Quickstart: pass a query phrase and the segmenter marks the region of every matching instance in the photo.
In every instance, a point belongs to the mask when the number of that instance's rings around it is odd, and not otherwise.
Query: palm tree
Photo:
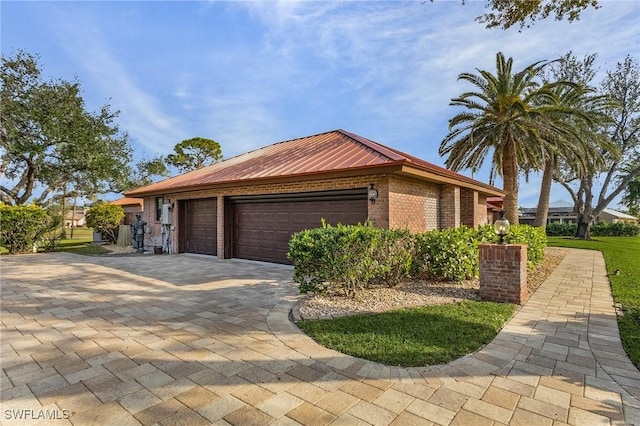
[[[570,129],[561,139],[557,134],[549,135],[546,146],[549,150],[545,155],[540,195],[537,207],[536,215],[533,226],[538,227],[546,227],[549,207],[551,184],[561,162],[569,164],[576,170],[604,167],[605,159],[601,154],[602,150],[614,152],[616,147],[597,133],[597,125],[608,120],[605,112],[610,103],[608,97],[593,95],[596,90],[582,84],[572,86],[557,86],[557,96],[559,111],[558,120],[563,120]]]
[[[572,85],[566,82],[543,85],[540,78],[543,69],[549,62],[539,61],[516,73],[512,71],[513,59],[506,59],[500,51],[496,57],[496,74],[483,70],[477,70],[479,74],[462,73],[457,79],[467,81],[478,87],[478,91],[464,93],[451,101],[450,105],[464,107],[467,111],[460,112],[449,121],[449,132],[440,145],[440,155],[448,155],[446,166],[456,171],[468,168],[474,173],[481,167],[486,157],[493,151],[491,177],[496,173],[502,176],[505,195],[503,204],[507,220],[514,224],[518,224],[518,181],[521,164],[530,169],[539,170],[543,167],[551,135],[566,135],[572,131],[557,117],[562,113],[554,88],[559,85]]]

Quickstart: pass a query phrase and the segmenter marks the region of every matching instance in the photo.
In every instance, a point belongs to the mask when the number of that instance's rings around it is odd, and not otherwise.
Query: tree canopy
[[[607,122],[602,124],[598,130],[600,137],[605,138],[609,144],[600,148],[599,156],[585,159],[589,162],[600,161],[599,157],[604,158],[604,165],[592,164],[588,167],[578,167],[574,164],[564,163],[553,177],[570,193],[574,203],[574,209],[578,216],[578,230],[576,238],[589,238],[591,225],[597,216],[612,202],[626,190],[633,189],[633,182],[640,174],[640,100],[640,64],[629,55],[612,70],[608,71],[599,88],[600,94],[607,96],[613,101],[606,112],[609,118]],[[598,190],[597,182],[603,182]]]
[[[476,18],[478,22],[485,24],[487,28],[493,28],[500,27],[505,30],[515,25],[519,25],[520,29],[532,26],[534,22],[548,17],[554,15],[556,20],[562,20],[566,18],[569,22],[579,19],[580,14],[585,10],[591,7],[596,9],[600,7],[597,0],[486,0],[486,7],[492,10]]]
[[[502,176],[505,195],[503,206],[508,220],[514,224],[518,224],[518,178],[523,165],[530,169],[541,170],[544,164],[545,153],[551,150],[549,142],[554,139],[567,138],[575,133],[562,118],[575,112],[564,107],[558,99],[557,91],[559,87],[573,87],[569,82],[557,82],[553,84],[543,84],[541,77],[542,70],[548,63],[543,61],[532,64],[514,73],[512,58],[506,59],[500,51],[496,56],[496,74],[483,70],[477,70],[479,74],[463,73],[458,78],[474,85],[477,91],[467,92],[452,100],[450,105],[465,108],[449,120],[449,132],[440,145],[440,155],[447,155],[446,166],[456,171],[468,168],[474,173],[481,167],[487,156],[492,155],[492,176],[496,173]]]
[[[38,61],[39,57],[20,50],[14,57],[2,56],[0,104],[2,112],[0,120],[0,172],[3,182],[0,186],[0,195],[3,201],[12,204],[23,204],[31,200],[43,205],[58,196],[65,196],[69,190],[88,195],[108,192],[114,188],[117,182],[122,182],[130,171],[128,164],[132,155],[127,134],[120,131],[115,122],[118,112],[111,111],[110,106],[105,105],[95,112],[87,111],[81,92],[80,82],[59,80],[44,81]]]
[[[587,55],[582,61],[575,58],[571,52],[552,62],[544,74],[545,81],[568,81],[575,84],[568,86],[556,86],[558,103],[565,111],[573,111],[572,115],[564,113],[559,119],[566,120],[566,125],[571,127],[575,130],[562,139],[552,136],[547,142],[546,146],[548,150],[544,152],[544,168],[539,199],[535,219],[533,225],[543,227],[547,224],[551,187],[554,175],[561,164],[568,164],[575,168],[587,169],[592,168],[601,168],[605,166],[605,159],[601,153],[602,150],[615,150],[611,143],[599,134],[599,127],[609,120],[605,110],[612,105],[607,96],[597,94],[595,89],[588,84],[595,76],[594,62],[597,55]]]
[[[175,145],[174,149],[174,153],[167,155],[166,159],[166,163],[177,168],[182,172],[192,171],[214,163],[222,159],[222,152],[219,143],[213,140],[201,137],[190,138]]]

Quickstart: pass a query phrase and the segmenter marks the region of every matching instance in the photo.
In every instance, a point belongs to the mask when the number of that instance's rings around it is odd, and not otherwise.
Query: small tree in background
[[[45,210],[41,207],[33,204],[11,206],[4,203],[0,203],[0,222],[2,225],[0,228],[0,244],[8,249],[10,254],[21,253],[29,253],[34,251],[45,234],[54,230],[57,226],[57,221]]]
[[[123,222],[125,215],[123,207],[103,202],[99,202],[90,208],[86,215],[87,225],[92,228],[97,232],[101,232],[103,236],[113,243],[117,243],[119,225]]]
[[[200,137],[184,140],[174,146],[174,153],[167,155],[166,160],[167,164],[176,167],[182,172],[189,172],[212,164],[222,159],[222,151],[219,143],[213,140]]]

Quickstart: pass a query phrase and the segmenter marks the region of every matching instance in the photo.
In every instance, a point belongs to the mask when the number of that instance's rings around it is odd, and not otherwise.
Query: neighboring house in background
[[[598,217],[597,221],[601,221],[613,223],[625,223],[636,224],[639,222],[638,218],[630,215],[613,210],[609,209],[604,209]]]
[[[577,223],[577,217],[573,210],[573,207],[549,207],[547,222],[548,224],[553,223]],[[519,208],[519,223],[524,224],[533,225],[536,216],[537,208]]]
[[[336,130],[315,135],[277,143],[216,163],[212,165],[127,192],[126,197],[144,197],[144,217],[151,234],[146,243],[151,246],[163,245],[167,238],[171,241],[171,252],[188,252],[215,255],[219,258],[240,258],[290,264],[286,256],[291,235],[298,231],[321,226],[321,218],[332,224],[356,224],[369,220],[376,226],[384,228],[407,229],[412,232],[457,227],[464,224],[473,227],[487,223],[487,197],[504,197],[504,191],[344,130]],[[378,195],[370,201],[370,193]]]
[[[486,201],[487,201],[487,223],[492,224],[501,217],[500,213],[503,209],[503,197],[488,197]]]
[[[548,215],[547,223],[577,223],[577,217],[573,210],[573,207],[567,207],[550,207]],[[600,215],[596,218],[595,222],[624,223],[638,223],[638,218],[610,209],[604,209]],[[520,213],[519,220],[521,224],[528,224],[532,225],[535,219],[537,208],[521,208]]]
[[[110,202],[110,204],[117,205],[121,206],[125,213],[124,225],[128,225],[132,224],[136,220],[135,215],[143,213],[143,198],[135,198],[125,197]]]
[[[64,226],[67,228],[72,227],[82,227],[86,225],[86,221],[84,208],[74,211],[67,211],[65,214]]]

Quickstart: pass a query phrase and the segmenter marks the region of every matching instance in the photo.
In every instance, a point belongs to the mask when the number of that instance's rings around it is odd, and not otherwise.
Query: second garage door
[[[338,223],[347,224],[363,223],[368,216],[366,192],[358,191],[330,194],[322,194],[314,197],[255,199],[240,199],[232,200],[233,222],[233,257],[289,264],[286,254],[288,250],[288,242],[293,234],[302,230],[320,227],[323,218],[329,223],[334,225]]]
[[[182,237],[182,251],[189,253],[193,253],[213,255],[217,255],[217,203],[216,198],[207,198],[205,199],[196,199],[183,201],[183,225],[184,233]]]

